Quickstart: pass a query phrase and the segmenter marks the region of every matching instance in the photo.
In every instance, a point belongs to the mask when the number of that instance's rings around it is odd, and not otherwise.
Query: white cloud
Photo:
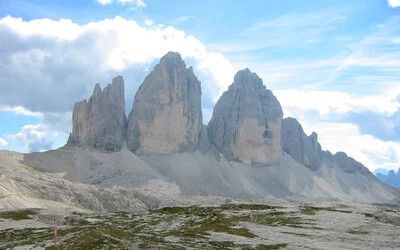
[[[110,4],[114,1],[110,0],[96,0],[99,4],[104,5]]]
[[[195,17],[193,16],[182,16],[180,17],[179,17],[173,20],[172,23],[177,24],[186,22],[191,19]]]
[[[146,19],[145,22],[146,25],[151,26],[154,24],[154,21],[150,19]]]
[[[16,113],[14,114],[19,114],[27,116],[41,116],[44,115],[40,112],[33,112],[28,110],[21,106],[9,107],[11,106],[5,105],[4,106],[0,106],[0,111],[11,112]]]
[[[126,76],[127,94],[127,106],[130,106],[134,92],[154,63],[168,51],[178,51],[187,62],[189,66],[193,65],[196,73],[200,74],[204,89],[215,101],[222,92],[233,80],[234,68],[226,58],[220,54],[207,51],[206,47],[196,38],[170,26],[143,27],[134,21],[118,17],[81,25],[74,23],[70,20],[64,19],[59,20],[41,19],[26,21],[8,16],[0,20],[0,34],[2,38],[0,46],[7,49],[0,59],[0,88],[5,90],[0,92],[0,105],[21,106],[32,111],[47,112],[61,112],[70,111],[74,102],[86,97],[91,92],[95,82],[110,81],[113,75],[120,74]],[[9,86],[18,86],[18,88],[9,88]]]
[[[146,3],[142,0],[114,0],[117,2],[123,4],[127,4],[127,3],[136,5],[138,7],[146,7]],[[104,5],[108,5],[113,3],[115,1],[111,0],[96,0],[99,4]]]
[[[9,134],[5,136],[9,138],[17,140],[28,152],[40,152],[51,149],[53,142],[49,139],[46,127],[42,124],[35,125],[27,125],[23,126],[19,132],[15,134]]]
[[[400,6],[400,0],[388,0],[388,2],[389,6],[395,8]]]
[[[4,139],[1,137],[0,138],[0,147],[6,147],[8,144],[8,142]]]
[[[15,18],[8,16],[0,19],[0,24],[2,27],[6,27],[21,36],[21,38],[29,39],[36,35],[38,36],[42,36],[46,38],[53,38],[71,41],[75,39],[85,31],[78,25],[74,23],[68,19],[61,19],[57,21],[46,18],[42,19],[36,19],[26,22],[21,19],[23,18]]]
[[[283,107],[286,116],[293,116],[297,117],[302,114],[312,111],[316,111],[320,118],[328,119],[331,116],[337,114],[344,114],[349,112],[372,111],[370,112],[382,113],[388,116],[392,115],[400,109],[400,101],[397,99],[400,94],[400,87],[395,87],[387,90],[380,95],[368,96],[362,96],[352,95],[345,92],[323,91],[291,90],[278,90],[274,92],[277,97],[280,101]]]
[[[134,4],[139,7],[146,7],[146,3],[142,0],[117,0],[118,2],[123,4],[130,3]]]

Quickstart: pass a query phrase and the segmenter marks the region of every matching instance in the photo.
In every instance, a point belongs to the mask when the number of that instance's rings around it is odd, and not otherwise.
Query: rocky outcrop
[[[233,84],[229,88],[221,97],[214,108],[213,115],[211,120],[207,127],[211,142],[220,150],[225,157],[230,160],[237,160],[246,163],[262,163],[267,164],[276,162],[280,160],[282,156],[281,133],[282,118],[283,114],[280,104],[271,91],[264,86],[262,80],[248,69],[239,71],[235,76]]]
[[[88,101],[85,100],[75,103],[73,111],[73,128],[68,141],[68,144],[84,145],[92,146],[97,149],[104,151],[120,151],[124,142],[124,133],[126,120],[125,113],[124,86],[124,82],[122,76],[118,76],[113,79],[111,84],[108,84],[102,91],[99,84],[96,83],[93,94]]]
[[[93,147],[102,151],[113,152],[121,150],[125,142],[129,150],[137,154],[167,154],[199,150],[204,153],[211,150],[219,160],[221,154],[228,160],[235,160],[250,164],[272,164],[281,160],[284,151],[296,161],[314,171],[325,165],[329,167],[337,167],[348,173],[358,172],[369,173],[367,168],[341,151],[333,155],[328,151],[322,151],[316,132],[307,137],[299,122],[293,118],[282,119],[283,113],[279,102],[272,92],[264,86],[262,80],[248,69],[242,70],[235,75],[233,84],[223,94],[215,106],[212,118],[207,127],[202,124],[201,97],[201,84],[193,72],[193,67],[187,68],[179,53],[168,52],[145,79],[136,94],[132,110],[127,121],[125,115],[124,82],[121,76],[115,78],[102,90],[99,84],[95,86],[93,94],[88,101],[84,100],[75,104],[73,112],[73,129],[68,141],[69,145],[84,145]]]
[[[332,154],[328,151],[323,151],[320,144],[318,142],[318,136],[314,131],[309,137],[305,134],[301,125],[295,118],[284,118],[282,125],[282,143],[284,152],[290,155],[293,159],[302,164],[311,170],[314,171],[320,168],[324,164],[329,167],[337,167],[348,173],[353,173],[357,172],[370,174],[369,170],[362,164],[343,152],[337,152],[336,154]]]
[[[146,77],[135,96],[132,110],[128,117],[127,134],[127,145],[130,150],[138,154],[144,154],[157,153],[164,154],[178,152],[195,150],[199,141],[199,136],[202,129],[201,92],[201,86],[200,82],[194,74],[192,67],[187,68],[179,53],[170,52],[160,59],[160,63],[156,65],[153,71]]]
[[[322,152],[320,144],[318,142],[318,135],[314,132],[309,136],[306,135],[300,123],[296,119],[292,118],[284,118],[282,125],[282,143],[284,152],[290,155],[293,159],[309,168],[309,169],[314,170],[318,169],[321,165],[322,156]]]

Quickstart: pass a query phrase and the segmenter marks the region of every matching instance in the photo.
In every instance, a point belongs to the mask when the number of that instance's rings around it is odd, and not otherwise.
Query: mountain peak
[[[69,144],[86,145],[92,146],[103,151],[117,151],[121,150],[124,141],[125,115],[124,82],[122,77],[118,76],[112,80],[112,83],[107,85],[102,92],[100,85],[97,83],[94,88],[93,94],[88,101],[83,101],[75,103],[73,111],[73,129],[68,141]]]
[[[128,118],[127,133],[127,145],[130,150],[139,154],[144,154],[157,153],[164,154],[192,150],[197,147],[200,132],[202,128],[201,95],[201,86],[200,82],[194,74],[192,68],[187,69],[186,66],[179,53],[175,52],[169,52],[160,59],[160,63],[156,65],[152,72],[146,77],[136,93],[132,110]]]
[[[235,74],[234,79],[234,84],[230,85],[233,86],[242,86],[259,87],[263,86],[263,82],[261,78],[255,73],[251,72],[250,69],[246,68],[244,69],[239,71]]]
[[[93,91],[93,95],[97,95],[101,94],[102,90],[100,84],[98,83],[96,83]]]
[[[246,68],[237,72],[234,78],[234,82],[221,97],[215,106],[212,118],[208,126],[209,135],[213,143],[223,154],[228,159],[238,160],[247,163],[260,163],[267,164],[276,162],[280,160],[282,156],[281,139],[281,125],[283,113],[280,105],[278,101],[271,91],[266,89],[261,80],[257,75]]]
[[[185,65],[184,61],[183,61],[181,56],[180,53],[176,52],[174,52],[170,51],[162,57],[161,56],[160,63],[158,64],[165,65],[163,64],[168,64]]]
[[[282,140],[283,150],[288,154],[295,160],[300,163],[304,165],[311,170],[316,170],[321,167],[322,153],[321,147],[318,141],[318,135],[314,132],[308,136],[305,133],[300,123],[294,118],[289,117],[284,119],[283,118],[282,129]]]

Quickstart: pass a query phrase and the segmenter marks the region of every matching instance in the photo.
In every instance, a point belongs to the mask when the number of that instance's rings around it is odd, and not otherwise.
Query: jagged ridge
[[[202,124],[201,101],[201,86],[191,67],[187,68],[179,53],[168,52],[145,79],[136,94],[127,122],[123,113],[124,100],[108,93],[115,89],[123,90],[123,86],[111,84],[101,92],[100,86],[96,85],[94,93],[89,102],[83,101],[75,104],[73,118],[74,127],[67,146],[84,145],[107,151],[121,151],[122,155],[127,155],[123,146],[125,140],[128,149],[142,159],[135,163],[123,161],[115,165],[131,170],[130,164],[142,166],[129,176],[119,177],[118,170],[107,165],[105,179],[95,183],[133,185],[132,181],[140,183],[156,178],[164,178],[175,182],[189,194],[208,194],[241,197],[258,197],[267,194],[279,197],[285,197],[293,195],[311,197],[332,197],[336,199],[347,199],[351,197],[361,201],[387,201],[396,197],[397,193],[383,184],[360,163],[340,151],[333,155],[328,151],[323,151],[316,132],[307,137],[298,121],[293,118],[282,119],[283,113],[279,102],[270,90],[265,87],[261,79],[248,69],[242,70],[237,73],[232,84],[215,105],[213,115],[207,127]],[[91,183],[92,169],[88,173],[84,180],[74,167],[72,180]],[[40,169],[49,169],[44,161],[38,161],[36,157],[27,157],[27,162]],[[108,127],[115,124],[115,118],[120,121],[115,131]],[[107,113],[113,109],[119,111],[111,116]],[[93,169],[101,174],[105,169]],[[108,178],[110,172],[117,172]],[[197,149],[203,153],[198,155]],[[122,76],[118,82],[123,82]]]
[[[121,151],[124,141],[125,125],[126,121],[125,112],[124,87],[124,82],[122,76],[118,76],[113,79],[111,84],[108,84],[102,91],[99,83],[96,84],[92,95],[88,101],[85,100],[75,103],[73,111],[73,115],[72,119],[73,123],[73,128],[67,144],[88,145],[103,151]]]

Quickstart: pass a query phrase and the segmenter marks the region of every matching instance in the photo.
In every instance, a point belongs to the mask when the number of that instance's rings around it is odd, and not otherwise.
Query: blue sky
[[[372,169],[399,169],[400,159],[400,0],[314,1],[177,1],[131,0],[45,1],[0,0],[0,48],[2,55],[0,59],[0,139],[0,149],[13,150],[24,152],[52,149],[64,145],[71,129],[71,112],[74,102],[89,97],[96,82],[104,86],[117,74],[122,74],[125,80],[127,113],[131,107],[136,89],[160,57],[169,50],[180,51],[188,66],[193,66],[203,86],[203,114],[205,124],[210,118],[213,106],[220,95],[230,84],[237,70],[248,67],[259,75],[280,100],[286,116],[293,116],[299,120],[307,133],[317,132],[323,148],[333,152],[344,151]]]

